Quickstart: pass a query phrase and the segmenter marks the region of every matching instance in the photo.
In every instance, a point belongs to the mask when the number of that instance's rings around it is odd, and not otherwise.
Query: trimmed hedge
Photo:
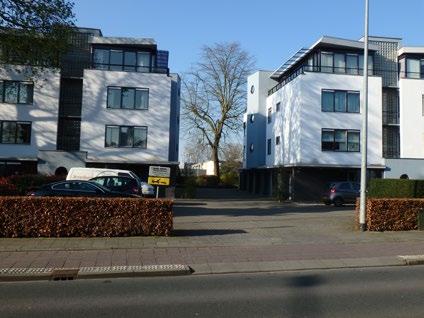
[[[167,236],[171,234],[173,223],[173,202],[168,200],[144,200],[136,198],[125,198],[49,197],[0,197],[0,237],[103,237],[149,235]]]
[[[369,183],[368,193],[368,197],[373,198],[424,198],[424,180],[395,179],[372,179]]]
[[[366,211],[367,209],[366,221],[367,229],[370,231],[399,231],[418,230],[418,213],[422,210],[424,210],[424,199],[385,199],[375,198],[377,199],[370,198],[367,201]],[[356,221],[359,221],[359,198],[356,205]]]
[[[9,196],[12,195],[26,195],[30,191],[34,190],[45,184],[62,180],[65,178],[58,176],[34,175],[14,175],[7,177],[0,177],[0,196],[3,195]]]

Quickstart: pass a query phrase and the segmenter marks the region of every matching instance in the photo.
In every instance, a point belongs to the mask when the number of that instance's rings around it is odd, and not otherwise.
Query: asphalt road
[[[255,274],[221,275],[121,279],[64,281],[56,282],[20,282],[0,284],[0,318],[11,317],[386,317],[424,317],[424,265],[413,267],[400,267],[290,272]]]

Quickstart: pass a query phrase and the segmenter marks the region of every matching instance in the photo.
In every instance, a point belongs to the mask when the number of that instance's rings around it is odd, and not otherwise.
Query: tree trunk
[[[219,180],[220,174],[219,160],[218,153],[218,147],[212,147],[212,159],[214,163],[214,170],[215,174],[218,178]]]

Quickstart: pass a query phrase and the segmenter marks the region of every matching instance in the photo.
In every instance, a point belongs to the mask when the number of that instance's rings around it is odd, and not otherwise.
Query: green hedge
[[[395,179],[371,179],[369,184],[368,193],[369,198],[424,198],[424,180]]]

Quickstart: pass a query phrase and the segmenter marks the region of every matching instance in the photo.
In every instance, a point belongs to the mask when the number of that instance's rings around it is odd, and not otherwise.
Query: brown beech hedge
[[[399,231],[418,230],[418,213],[424,209],[424,199],[391,199],[383,198],[375,199],[371,198],[367,200],[367,214],[366,223],[368,231]],[[359,200],[357,200],[356,209],[356,221],[359,221]]]
[[[134,198],[90,198],[84,197],[78,198],[64,197],[24,197],[0,197],[0,237],[104,237],[150,235],[166,236],[170,235],[173,225],[173,202],[168,200],[146,200]]]

